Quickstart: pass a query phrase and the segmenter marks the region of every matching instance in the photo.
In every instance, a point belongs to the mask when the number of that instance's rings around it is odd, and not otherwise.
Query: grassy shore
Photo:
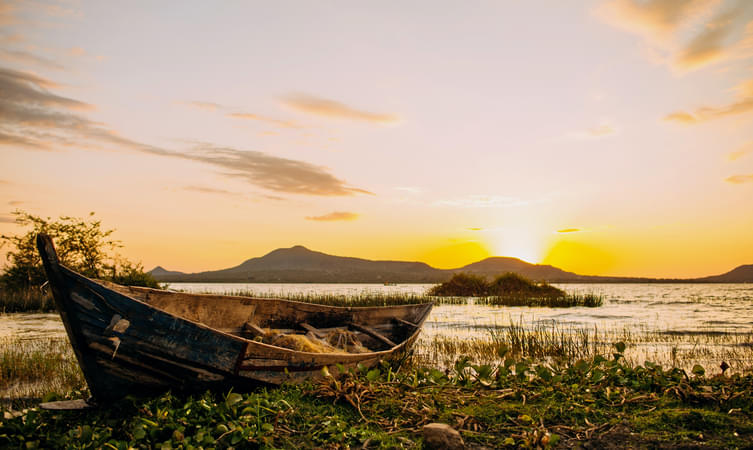
[[[531,359],[513,357],[503,348],[495,365],[479,365],[462,358],[448,371],[415,367],[398,370],[385,366],[379,369],[354,371],[338,379],[326,377],[319,382],[250,392],[207,392],[199,395],[169,394],[150,399],[130,398],[100,409],[80,412],[54,412],[31,409],[24,411],[6,411],[0,425],[0,447],[29,448],[73,446],[79,448],[229,448],[423,448],[421,429],[426,423],[444,422],[459,430],[469,447],[569,447],[587,445],[591,447],[702,447],[721,448],[746,447],[753,439],[753,378],[749,376],[705,376],[700,368],[692,372],[663,368],[650,363],[635,367],[622,361],[623,344],[616,344],[612,356],[577,360],[560,367],[534,363]]]

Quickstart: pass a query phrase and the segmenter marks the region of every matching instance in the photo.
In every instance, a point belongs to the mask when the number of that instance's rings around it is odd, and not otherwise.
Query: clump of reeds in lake
[[[29,312],[47,312],[55,310],[55,305],[51,293],[38,287],[33,287],[22,289],[7,289],[0,286],[0,313]]]
[[[569,307],[578,306],[595,307],[603,305],[603,296],[591,293],[580,293],[570,294],[545,282],[535,282],[515,273],[510,272],[499,276],[490,282],[480,276],[462,273],[456,274],[449,280],[433,287],[426,293],[431,296],[446,297],[479,297],[473,302],[476,304],[506,306],[561,307]]]
[[[78,389],[84,389],[86,385],[72,348],[66,339],[57,338],[41,339],[29,339],[7,338],[0,340],[0,399],[5,403],[13,399],[41,397],[52,392],[65,393]]]

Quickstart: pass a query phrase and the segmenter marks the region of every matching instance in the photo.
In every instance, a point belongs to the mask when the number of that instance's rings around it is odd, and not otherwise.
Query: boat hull
[[[336,374],[336,367],[374,366],[383,360],[403,357],[416,340],[421,326],[431,310],[431,304],[375,308],[339,308],[273,299],[191,295],[157,290],[119,287],[89,279],[59,264],[51,239],[40,234],[37,243],[55,300],[70,341],[95,401],[108,402],[130,394],[147,394],[171,389],[194,390],[230,386],[245,388],[261,384],[280,384],[318,377],[325,366]],[[402,338],[391,347],[365,353],[308,353],[258,342],[206,324],[234,315],[249,314],[265,318],[267,324],[288,325],[307,321],[323,327],[359,323],[388,331]],[[225,315],[216,318],[202,315]]]

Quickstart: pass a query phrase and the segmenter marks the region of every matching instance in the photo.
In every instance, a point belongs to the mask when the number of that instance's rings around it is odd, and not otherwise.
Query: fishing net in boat
[[[339,349],[342,349],[349,353],[366,353],[370,351],[369,349],[363,346],[363,345],[353,332],[345,329],[335,329],[326,334],[325,339],[329,344]]]
[[[338,352],[357,353],[366,353],[371,350],[363,346],[354,333],[345,329],[336,329],[330,331],[322,338],[317,337],[311,332],[304,334],[286,334],[280,333],[275,330],[268,330],[266,335],[262,340],[264,343],[303,352],[318,353],[334,353]]]

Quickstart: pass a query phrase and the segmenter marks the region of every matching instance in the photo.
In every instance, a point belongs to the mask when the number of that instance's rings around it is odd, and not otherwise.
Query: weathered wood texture
[[[202,389],[217,384],[239,386],[256,383],[278,383],[319,376],[324,366],[363,364],[370,367],[383,359],[402,354],[415,342],[420,328],[431,310],[432,304],[371,308],[332,307],[275,299],[189,294],[144,288],[127,287],[89,279],[59,264],[51,239],[40,234],[37,244],[65,327],[93,397],[99,402],[120,398],[127,394],[170,389]],[[349,326],[359,331],[357,337],[368,349],[383,349],[366,353],[306,353],[248,339],[266,334],[265,328],[321,332]]]

